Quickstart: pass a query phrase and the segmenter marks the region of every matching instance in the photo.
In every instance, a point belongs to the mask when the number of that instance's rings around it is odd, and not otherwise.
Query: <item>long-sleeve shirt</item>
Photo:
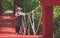
[[[15,14],[16,17],[21,15],[25,15],[25,13],[21,12],[18,13],[17,11]]]

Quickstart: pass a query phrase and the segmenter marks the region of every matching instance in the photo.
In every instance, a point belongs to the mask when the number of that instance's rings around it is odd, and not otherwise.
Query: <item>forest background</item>
[[[26,13],[28,13],[34,9],[38,6],[40,5],[41,6],[40,3],[40,1],[38,0],[18,0],[17,5],[18,6],[24,9],[22,10]],[[55,38],[60,38],[60,6],[53,6],[53,17],[54,23],[53,21],[54,25],[53,24],[54,27],[54,32]],[[13,10],[14,6],[13,7],[14,2],[13,1],[15,0],[2,0],[2,13],[3,13],[7,10]],[[39,15],[41,15],[42,11],[42,8],[41,7],[36,11],[35,12],[34,18],[35,24],[35,28],[36,28],[38,23]],[[37,34],[42,34],[42,23],[40,21],[40,27]]]

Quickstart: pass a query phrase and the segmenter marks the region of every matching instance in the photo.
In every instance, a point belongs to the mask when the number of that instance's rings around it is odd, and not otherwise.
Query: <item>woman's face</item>
[[[17,12],[20,12],[22,10],[17,10]]]

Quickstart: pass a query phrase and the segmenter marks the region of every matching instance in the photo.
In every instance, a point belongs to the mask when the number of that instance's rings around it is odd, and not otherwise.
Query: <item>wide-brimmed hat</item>
[[[17,10],[22,10],[22,8],[21,7],[17,7]]]

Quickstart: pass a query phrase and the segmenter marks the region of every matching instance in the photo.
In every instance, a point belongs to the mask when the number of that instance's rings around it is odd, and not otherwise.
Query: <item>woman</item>
[[[19,34],[20,27],[22,23],[23,13],[22,11],[21,13],[22,8],[18,7],[16,12],[15,15],[15,21],[14,22],[16,30],[16,33]]]

